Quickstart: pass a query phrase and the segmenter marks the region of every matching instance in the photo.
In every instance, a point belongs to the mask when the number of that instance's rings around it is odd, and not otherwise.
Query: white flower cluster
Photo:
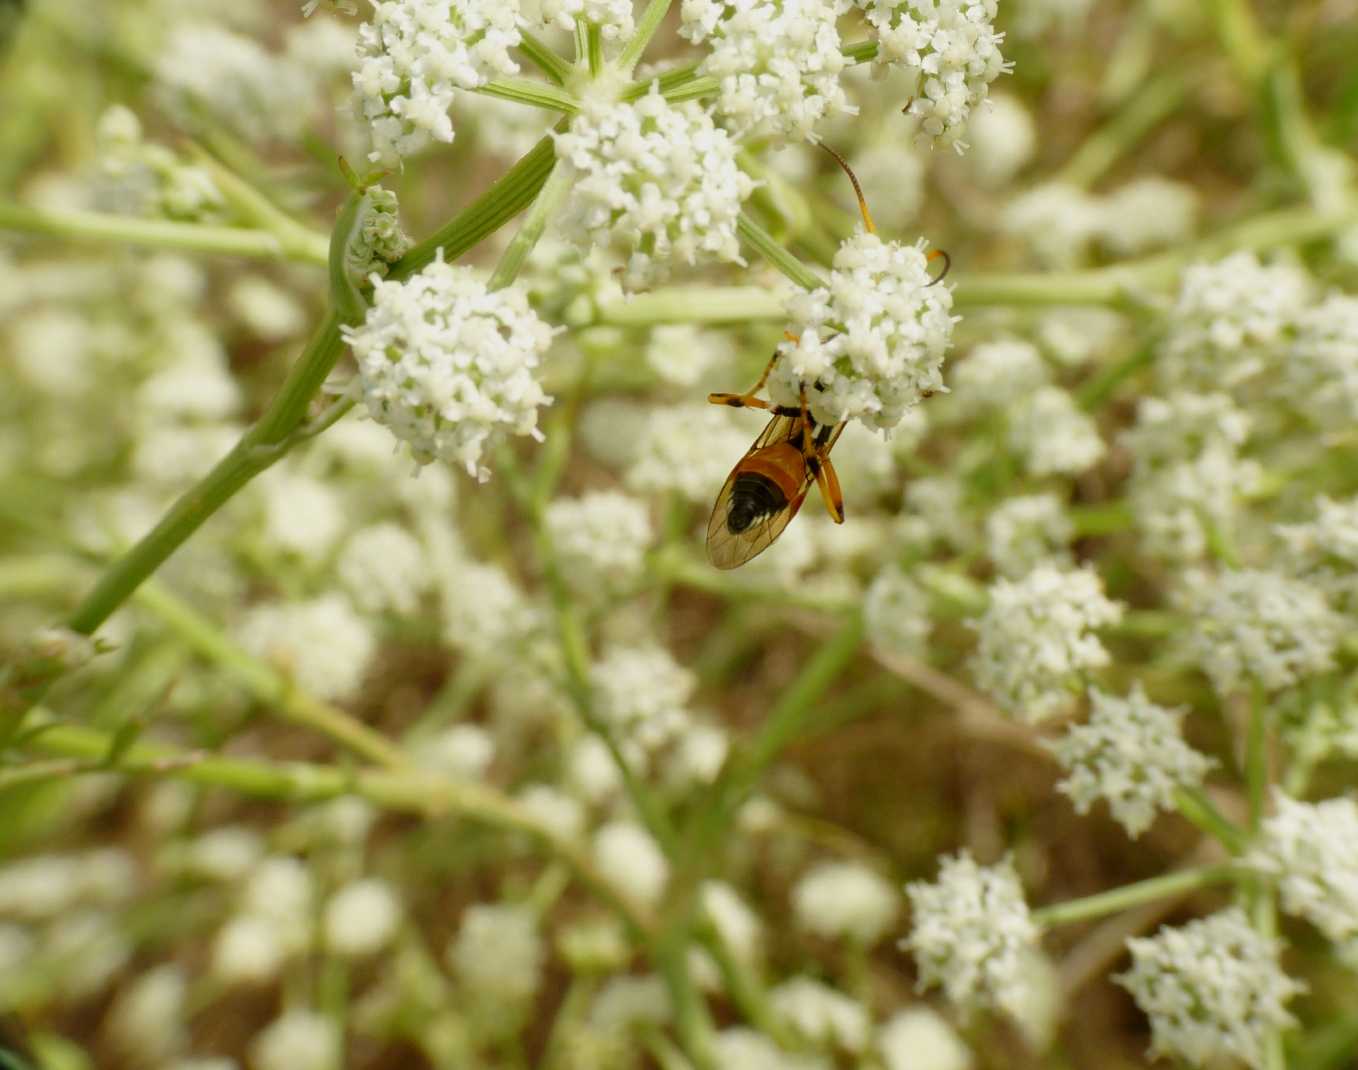
[[[1006,409],[1016,397],[1025,397],[1050,383],[1051,373],[1036,346],[1024,340],[1003,338],[977,344],[962,359],[950,364],[952,391],[948,401],[969,414],[990,409]]]
[[[376,646],[376,640],[366,622],[354,612],[347,599],[336,593],[308,601],[279,604],[262,604],[250,609],[240,623],[237,632],[242,645],[252,653],[273,663],[306,693],[321,700],[341,700],[349,697],[358,689]]]
[[[536,428],[538,408],[549,401],[534,374],[554,332],[534,314],[522,289],[515,285],[493,292],[471,268],[444,263],[442,256],[405,281],[374,280],[373,302],[362,324],[343,329],[359,366],[354,388],[370,415],[408,445],[416,461],[423,464],[437,459],[457,463],[484,482],[490,472],[479,462],[491,437],[507,431],[541,437]]]
[[[1183,740],[1181,722],[1187,710],[1163,708],[1151,702],[1138,683],[1125,699],[1091,688],[1092,709],[1087,723],[1071,726],[1063,737],[1048,744],[1067,773],[1057,788],[1071,798],[1078,813],[1087,813],[1097,799],[1106,799],[1113,816],[1134,839],[1149,827],[1157,811],[1173,808],[1176,789],[1198,786],[1215,762],[1192,748]]]
[[[595,835],[593,855],[595,863],[602,876],[625,894],[650,906],[657,902],[669,878],[669,867],[663,851],[646,830],[639,825],[628,821],[615,821],[601,827]]]
[[[940,985],[950,1001],[965,1012],[978,1008],[999,1008],[1017,1017],[1029,1002],[1030,963],[1037,954],[1039,930],[1030,915],[1017,874],[1010,860],[982,868],[964,851],[955,856],[942,858],[937,882],[913,882],[905,887],[913,912],[911,932],[900,944],[912,953],[919,971],[921,988]]]
[[[1268,692],[1278,691],[1329,669],[1342,632],[1342,618],[1331,609],[1323,593],[1312,585],[1269,570],[1229,570],[1211,578],[1198,578],[1185,597],[1196,623],[1186,641],[1187,655],[1207,674],[1220,695],[1230,694],[1254,682]]]
[[[1074,534],[1073,526],[1062,502],[1054,493],[1019,496],[1003,500],[986,516],[985,527],[987,553],[999,573],[1010,578],[1021,577],[1043,562],[1065,568],[1069,563],[1068,545]]]
[[[1073,476],[1090,468],[1104,457],[1106,449],[1092,418],[1080,408],[1068,391],[1056,386],[1044,386],[1023,398],[1012,415],[1009,431],[1010,445],[1023,456],[1026,469],[1034,476],[1059,475]]]
[[[1281,792],[1274,793],[1275,813],[1264,821],[1262,834],[1251,856],[1251,862],[1276,880],[1283,910],[1312,922],[1336,947],[1344,961],[1358,968],[1358,806],[1352,798],[1334,798],[1314,804],[1297,801]]]
[[[915,657],[923,657],[931,629],[930,602],[927,592],[897,565],[889,564],[882,569],[870,585],[863,598],[863,611],[866,633],[876,648],[886,653],[895,653]]]
[[[251,1045],[251,1065],[261,1070],[335,1070],[340,1066],[342,1046],[341,1030],[333,1019],[309,1010],[295,1009],[286,1012],[261,1031]]]
[[[703,403],[658,407],[637,431],[635,442],[635,456],[625,475],[625,481],[629,488],[644,494],[674,493],[691,502],[710,504],[730,470],[744,454],[757,433],[757,427],[746,429],[738,425],[732,409]]]
[[[1069,268],[1081,260],[1101,227],[1104,217],[1100,200],[1081,188],[1061,182],[1048,182],[1033,187],[1015,196],[1004,208],[1001,220],[1004,229],[1022,240],[1045,266],[1056,268]]]
[[[524,1003],[534,995],[540,982],[544,951],[537,918],[529,905],[506,904],[474,904],[465,910],[458,933],[446,951],[447,963],[470,990],[485,999]]]
[[[774,987],[769,993],[770,1005],[775,1014],[797,1033],[813,1043],[859,1054],[867,1044],[870,1026],[869,1014],[864,1004],[810,977],[796,976]]]
[[[687,704],[696,686],[696,680],[691,672],[679,665],[665,649],[657,645],[612,648],[592,669],[591,678],[597,715],[616,733],[620,743],[647,753],[673,742],[684,734],[690,722]]]
[[[1262,371],[1277,364],[1284,351],[1287,330],[1304,309],[1310,291],[1306,275],[1300,269],[1287,264],[1262,265],[1252,253],[1240,252],[1215,262],[1192,265],[1184,271],[1176,301],[1168,316],[1166,333],[1159,351],[1157,371],[1166,386],[1206,389],[1230,389],[1259,375]]]
[[[1292,407],[1320,426],[1348,428],[1358,421],[1358,297],[1334,294],[1301,313],[1294,326],[1294,334],[1281,361],[1282,389]]]
[[[981,618],[971,626],[978,632],[978,646],[971,665],[979,686],[1009,711],[1032,724],[1059,712],[1070,700],[1069,688],[1084,672],[1106,665],[1109,656],[1093,630],[1120,621],[1123,607],[1105,597],[1099,575],[1087,568],[1064,570],[1051,565],[1040,565],[1019,581],[999,579],[990,588],[990,603]]]
[[[843,939],[868,947],[878,941],[897,918],[899,897],[889,882],[874,871],[860,864],[842,862],[820,864],[798,880],[792,890],[793,915],[802,929],[827,939]]]
[[[401,903],[393,887],[386,881],[376,878],[363,878],[349,883],[337,890],[326,905],[322,921],[323,941],[328,950],[341,956],[359,958],[376,953],[388,944],[395,935],[402,916]]]
[[[1358,612],[1358,497],[1338,502],[1321,495],[1315,502],[1315,519],[1305,523],[1278,526],[1275,530],[1282,542],[1289,571],[1324,591],[1335,606],[1347,613]]]
[[[707,257],[743,264],[736,227],[742,204],[756,185],[736,164],[737,142],[716,124],[699,103],[669,104],[654,85],[649,93],[635,102],[586,100],[566,131],[553,134],[558,161],[571,171],[570,191],[560,217],[561,233],[581,246],[616,244],[629,252],[623,284],[638,289],[666,276],[674,262],[690,266]]]
[[[210,21],[186,20],[177,23],[159,50],[154,74],[158,98],[176,119],[190,128],[197,126],[204,114],[251,138],[286,141],[300,138],[310,115],[307,102],[313,98],[314,88],[303,68],[269,52],[256,41]]]
[[[545,509],[544,521],[567,583],[583,593],[620,589],[634,583],[642,572],[645,553],[653,534],[649,514],[645,505],[638,500],[618,492],[594,492],[575,499],[557,499]]]
[[[956,145],[960,152],[966,145],[959,139],[970,113],[986,99],[990,83],[1011,68],[998,49],[1003,37],[993,29],[999,0],[859,0],[867,19],[877,32],[880,63],[902,64],[918,72],[917,90],[906,111],[920,121],[919,141]]]
[[[883,1024],[878,1034],[878,1048],[887,1070],[971,1070],[974,1064],[970,1050],[945,1018],[927,1005],[921,1003],[896,1013]]]
[[[1156,247],[1166,247],[1191,237],[1196,226],[1198,214],[1197,194],[1190,185],[1152,175],[1140,178],[1112,192],[1102,200],[1102,223],[1099,236],[1111,253],[1124,256],[1134,255]]]
[[[435,140],[451,144],[455,135],[448,112],[456,90],[475,89],[497,76],[513,75],[519,68],[508,50],[521,42],[519,5],[485,0],[374,0],[370,20],[360,28],[358,65],[352,76],[358,108],[370,127],[372,146],[370,160],[393,166]]]
[[[964,159],[970,173],[979,184],[988,189],[1000,189],[1009,184],[1023,167],[1031,161],[1037,148],[1038,134],[1035,121],[1021,100],[1009,94],[993,94],[971,118],[968,125],[969,149]]]
[[[539,626],[541,619],[539,610],[499,566],[462,559],[451,569],[441,570],[438,578],[442,593],[445,638],[451,645],[475,657],[495,660],[512,656]]]
[[[797,405],[804,385],[811,411],[818,423],[833,424],[856,418],[872,429],[889,430],[927,393],[944,389],[940,368],[954,328],[951,292],[943,285],[932,285],[922,241],[912,246],[883,241],[874,234],[861,232],[839,246],[827,286],[795,294],[788,300],[789,329],[799,339],[779,345],[781,356],[769,379],[769,394],[777,404]]]
[[[383,522],[360,529],[348,539],[336,562],[337,574],[357,606],[368,612],[389,612],[400,616],[416,611],[421,595],[428,588],[429,575],[424,550],[416,538],[395,522]]]
[[[844,0],[683,0],[681,34],[696,45],[707,41],[712,49],[700,66],[700,71],[719,80],[718,111],[739,136],[816,140],[815,127],[829,115],[855,112],[839,80],[846,65],[836,22],[850,5]]]
[[[1236,524],[1239,498],[1257,485],[1262,473],[1257,463],[1239,455],[1250,434],[1252,419],[1226,395],[1177,392],[1166,398],[1146,398],[1139,403],[1135,427],[1120,435],[1120,443],[1132,452],[1134,461],[1128,496],[1148,553],[1178,562],[1198,560],[1208,552],[1210,531],[1230,533]]]
[[[1114,979],[1129,990],[1152,1026],[1152,1052],[1202,1065],[1231,1056],[1258,1070],[1264,1068],[1267,1035],[1295,1023],[1285,1004],[1304,987],[1284,974],[1278,962],[1279,943],[1255,932],[1241,908],[1231,908],[1177,928],[1162,927],[1154,937],[1128,939],[1127,945],[1134,962],[1130,970]]]
[[[578,17],[598,27],[604,40],[611,42],[629,38],[635,29],[633,0],[542,0],[540,10],[542,21],[566,31],[572,30]]]

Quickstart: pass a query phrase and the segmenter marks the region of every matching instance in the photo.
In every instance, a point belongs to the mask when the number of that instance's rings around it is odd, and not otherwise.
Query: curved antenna
[[[818,142],[821,148],[825,150],[832,157],[848,176],[854,189],[858,202],[867,233],[876,233],[876,228],[871,216],[859,181],[847,162],[839,153],[824,142]]]
[[[950,271],[952,262],[950,254],[941,249],[933,249],[926,256],[926,263],[941,258],[943,261],[943,270],[929,283],[925,285],[929,286],[936,285],[944,280]]]

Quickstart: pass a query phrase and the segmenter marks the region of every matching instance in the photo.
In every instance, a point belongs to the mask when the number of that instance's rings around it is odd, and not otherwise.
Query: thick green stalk
[[[1247,833],[1224,815],[1199,788],[1177,790],[1175,797],[1175,803],[1181,815],[1222,844],[1231,854],[1236,855],[1244,851],[1249,842]]]
[[[1032,913],[1033,920],[1042,927],[1048,929],[1121,911],[1144,903],[1225,882],[1234,879],[1239,872],[1233,864],[1224,863],[1192,868],[1145,880],[1105,892],[1036,909]]]
[[[824,285],[823,280],[799,261],[794,255],[789,252],[761,226],[746,214],[742,213],[738,221],[738,232],[743,241],[754,249],[792,281],[805,289],[813,290]]]
[[[491,290],[498,290],[512,283],[541,237],[547,223],[556,212],[570,188],[572,176],[569,168],[563,166],[554,168],[532,204],[517,232],[498,261],[488,284]]]
[[[572,114],[578,110],[579,104],[575,97],[565,89],[529,79],[513,78],[502,78],[490,81],[474,90],[478,93],[542,109]]]
[[[332,311],[319,327],[266,412],[233,449],[200,482],[182,496],[156,526],[102,575],[95,588],[75,610],[68,623],[72,629],[89,635],[208,518],[248,482],[284,455],[278,448],[300,425],[310,404],[343,351],[337,316]],[[486,192],[431,237],[414,248],[391,269],[390,278],[408,278],[434,259],[440,249],[447,260],[455,260],[529,205],[547,179],[555,159],[552,138],[546,136]]]
[[[319,265],[326,262],[328,246],[326,236],[298,230],[286,235],[271,231],[132,217],[85,211],[57,211],[34,208],[8,201],[0,201],[0,229],[86,242],[125,244],[269,260],[289,260]]]
[[[521,30],[521,43],[517,47],[533,64],[556,84],[564,86],[572,71],[570,63],[553,50],[549,45],[527,30]]]

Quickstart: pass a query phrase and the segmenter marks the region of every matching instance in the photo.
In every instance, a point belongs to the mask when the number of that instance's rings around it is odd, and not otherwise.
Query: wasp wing
[[[734,485],[746,458],[764,448],[791,440],[801,433],[802,420],[800,416],[775,415],[731,472],[716,500],[707,528],[707,547],[709,559],[717,569],[730,570],[746,563],[773,543],[797,513],[814,478],[809,471],[804,473],[800,488],[781,510],[759,519],[740,532],[732,532],[727,524]]]

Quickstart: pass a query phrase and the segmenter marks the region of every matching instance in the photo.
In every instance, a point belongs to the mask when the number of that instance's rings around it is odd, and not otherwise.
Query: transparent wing
[[[801,417],[775,415],[741,460],[733,469],[718,496],[708,524],[707,545],[709,559],[716,568],[727,570],[739,567],[766,549],[775,541],[798,511],[814,478],[807,473],[797,494],[778,512],[762,518],[739,533],[730,532],[727,522],[734,485],[746,457],[761,449],[787,440],[800,433]]]

